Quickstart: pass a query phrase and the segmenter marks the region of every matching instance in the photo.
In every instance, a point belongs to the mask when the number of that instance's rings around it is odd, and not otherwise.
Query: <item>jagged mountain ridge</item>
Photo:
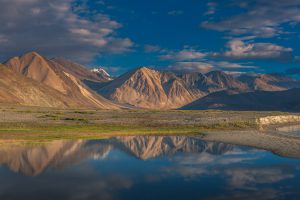
[[[114,80],[98,87],[93,84],[93,89],[94,89],[107,98],[120,103],[129,104],[135,107],[155,109],[169,109],[178,108],[216,92],[228,90],[233,90],[237,93],[244,93],[254,91],[281,91],[293,88],[300,88],[300,81],[287,77],[276,74],[268,74],[252,76],[248,75],[243,75],[238,78],[220,71],[211,71],[206,74],[196,73],[188,73],[179,75],[172,72],[157,71],[144,67],[142,67],[126,73]]]
[[[122,103],[124,103],[143,108],[175,108],[182,104],[183,104],[201,96],[203,94],[197,92],[192,93],[186,88],[182,81],[172,74],[163,73],[143,67],[136,70],[131,71],[121,76],[114,80],[110,83],[99,90],[100,94],[101,94],[110,99]]]
[[[121,103],[126,103],[137,107],[157,109],[161,108],[165,109],[176,108],[191,102],[212,92],[228,89],[237,89],[243,91],[248,89],[247,85],[222,72],[217,71],[211,72],[206,75],[199,73],[193,73],[181,75],[177,75],[172,72],[163,72],[150,69],[145,67],[141,67],[132,71],[128,72],[112,81],[103,87],[96,90],[102,95],[114,101]]]
[[[72,99],[76,106],[84,107],[97,108],[114,109],[119,107],[88,88],[80,79],[81,77],[77,74],[79,66],[75,70],[70,69],[67,65],[63,66],[53,60],[49,60],[35,52],[31,52],[19,57],[15,57],[10,59],[3,64],[9,68],[16,72],[41,84],[49,87],[57,91],[63,95],[68,99]]]

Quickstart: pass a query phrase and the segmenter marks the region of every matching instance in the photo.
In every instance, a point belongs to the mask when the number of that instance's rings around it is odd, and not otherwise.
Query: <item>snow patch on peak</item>
[[[101,67],[97,68],[94,68],[90,70],[93,72],[99,74],[106,77],[111,77],[109,73],[104,69]]]

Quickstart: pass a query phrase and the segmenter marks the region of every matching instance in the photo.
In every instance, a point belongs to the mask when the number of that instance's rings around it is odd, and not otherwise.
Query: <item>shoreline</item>
[[[0,111],[0,144],[15,142],[18,143],[41,143],[49,141],[58,140],[100,139],[119,136],[144,136],[148,135],[161,136],[195,136],[207,141],[219,142],[237,145],[248,146],[260,149],[264,149],[286,157],[300,158],[300,137],[293,135],[289,135],[288,132],[280,132],[281,127],[300,125],[300,115],[296,113],[268,112],[249,112],[227,111],[212,110],[202,111],[181,111],[175,110],[165,111],[143,110],[120,110],[116,111],[100,110],[67,110],[35,109],[26,107],[24,108],[3,108]]]

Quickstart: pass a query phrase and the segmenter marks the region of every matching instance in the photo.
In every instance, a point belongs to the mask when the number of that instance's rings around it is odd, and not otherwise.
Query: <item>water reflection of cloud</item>
[[[60,175],[53,171],[48,172],[38,177],[29,177],[25,180],[19,176],[1,176],[0,199],[7,199],[14,200],[26,198],[26,199],[61,200],[101,199],[108,200],[119,199],[118,191],[124,189],[129,189],[133,184],[132,180],[123,174],[119,173],[100,173],[95,169],[88,167],[87,169],[83,164],[71,169]],[[13,191],[18,187],[18,193]]]
[[[224,171],[227,176],[230,177],[229,182],[230,186],[234,188],[240,188],[252,186],[256,184],[269,184],[278,182],[282,180],[287,179],[294,178],[294,175],[290,172],[283,171],[282,169],[278,168],[247,168],[238,168],[234,169],[227,169]]]
[[[264,159],[267,154],[267,152],[260,150],[243,150],[236,148],[221,155],[215,155],[205,152],[198,154],[193,154],[177,156],[172,160],[177,164],[170,167],[165,167],[161,169],[166,175],[164,176],[175,176],[173,175],[181,176],[186,180],[200,180],[201,178],[210,177],[211,179],[220,178],[225,182],[223,187],[228,193],[228,195],[220,196],[220,199],[273,199],[277,197],[285,195],[277,190],[267,188],[271,185],[287,179],[291,179],[295,177],[292,170],[298,166],[293,166],[288,168],[274,164],[269,166],[261,165],[261,167],[257,167],[256,163]]]
[[[245,155],[244,153],[238,154],[237,152],[233,154],[228,154],[226,153],[221,156],[217,155],[213,155],[209,153],[203,152],[205,153],[190,155],[186,155],[183,157],[177,157],[175,158],[177,163],[185,165],[188,164],[207,165],[211,164],[218,165],[226,165],[248,161],[252,161],[256,160],[260,158],[260,156],[256,154],[247,154],[247,156],[243,156]]]
[[[0,199],[20,199],[23,195],[30,199],[34,197],[49,195],[44,200],[53,199],[119,199],[121,193],[127,190],[130,194],[139,192],[140,187],[145,187],[161,185],[167,182],[172,186],[179,183],[172,179],[183,181],[183,187],[191,186],[207,184],[208,188],[219,187],[215,190],[224,195],[212,194],[221,199],[271,199],[277,196],[282,196],[286,194],[279,192],[280,188],[269,189],[279,182],[296,177],[293,173],[297,166],[288,164],[284,166],[278,160],[267,163],[264,159],[274,155],[265,151],[217,143],[208,143],[197,138],[179,137],[121,137],[117,138],[95,141],[77,141],[55,142],[41,147],[24,147],[14,148],[14,151],[6,151],[0,147],[0,160],[10,169],[17,169],[18,174],[3,172],[4,167],[0,169],[1,176],[0,187]],[[21,173],[32,175],[39,174],[35,177],[23,177]],[[13,192],[17,187],[18,193]]]

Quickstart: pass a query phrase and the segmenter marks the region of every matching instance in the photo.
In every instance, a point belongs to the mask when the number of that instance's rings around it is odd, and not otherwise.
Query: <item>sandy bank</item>
[[[270,151],[278,155],[286,157],[296,158],[300,158],[300,137],[291,137],[293,136],[279,134],[279,132],[261,132],[253,130],[254,131],[242,131],[220,132],[214,132],[203,134],[202,139],[208,141],[222,142],[232,144],[247,146],[263,149]]]

